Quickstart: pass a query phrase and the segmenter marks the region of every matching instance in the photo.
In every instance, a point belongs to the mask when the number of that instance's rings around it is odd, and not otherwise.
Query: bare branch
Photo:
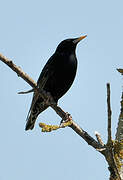
[[[16,66],[12,61],[8,59],[4,56],[1,53],[0,55],[0,60],[10,67],[13,71],[15,71],[18,75],[19,76],[23,79],[36,91],[46,100],[47,98],[47,93],[44,91],[39,89],[33,79],[30,78],[26,73],[22,71],[23,70],[19,68],[21,67]],[[90,145],[94,148],[97,149],[104,148],[94,139],[85,131],[81,128],[71,119],[72,123],[73,124],[68,127],[70,127],[79,135]],[[51,103],[50,105],[63,120],[67,120],[68,118],[68,113],[64,112],[56,103]],[[51,99],[53,99],[52,97]]]
[[[16,66],[12,61],[13,60],[10,60],[1,54],[0,55],[0,60],[10,67],[12,70],[16,72],[18,76],[25,80],[31,87],[36,88],[37,84],[33,81],[33,79],[29,77],[26,73],[22,71],[20,67]]]
[[[37,87],[37,83],[31,78],[23,71],[22,70],[21,68],[15,65],[12,61],[13,60],[10,60],[1,54],[0,55],[0,60],[10,67],[13,71],[17,73],[17,75],[26,81],[34,90],[34,91],[38,91],[36,92],[40,93],[40,96],[45,99],[49,98],[48,97],[45,91],[40,89]]]
[[[70,127],[79,135],[90,145],[98,151],[99,149],[105,148],[102,146],[94,139],[85,131],[76,123],[73,121],[72,120],[72,125]],[[102,151],[99,151],[100,152],[103,154]]]

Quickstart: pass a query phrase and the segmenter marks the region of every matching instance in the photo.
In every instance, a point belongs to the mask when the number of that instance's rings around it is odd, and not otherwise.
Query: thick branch
[[[119,173],[121,177],[122,180],[123,178],[123,93],[122,91],[121,103],[120,101],[121,105],[120,114],[119,116],[117,129],[116,133],[115,142],[115,149],[114,147],[115,153],[115,158],[117,162],[118,166]],[[123,74],[123,69],[117,69],[119,73],[120,72],[122,76]]]

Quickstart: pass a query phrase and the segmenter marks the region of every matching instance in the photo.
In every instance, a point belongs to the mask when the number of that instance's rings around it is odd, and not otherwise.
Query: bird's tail
[[[30,113],[28,117],[27,115],[27,121],[26,125],[25,130],[30,130],[28,129],[32,130],[33,129],[37,118],[40,113],[44,111],[44,110],[48,108],[48,106],[46,105],[40,105],[40,108],[35,109],[38,111],[33,111],[33,109]]]
[[[31,113],[26,124],[25,130],[30,130],[28,129],[32,130],[34,128],[35,122],[37,118],[37,116],[32,114]]]
[[[48,108],[48,105],[44,104],[43,99],[40,97],[37,98],[34,94],[31,106],[27,117],[27,121],[26,125],[25,130],[30,130],[28,129],[32,130],[34,128],[35,122],[39,114],[44,111],[44,110]]]

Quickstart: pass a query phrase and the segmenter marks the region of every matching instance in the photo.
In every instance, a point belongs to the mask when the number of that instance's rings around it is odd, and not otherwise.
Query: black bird
[[[77,60],[75,52],[78,41],[79,42],[86,37],[86,35],[78,38],[71,39],[67,39],[61,42],[56,49],[55,53],[52,55],[44,67],[41,73],[37,82],[37,86],[40,88],[45,90],[46,92],[50,92],[50,93],[55,101],[57,102],[68,90],[71,86],[74,80],[76,74],[77,66]],[[27,117],[27,121],[25,130],[31,130],[35,127],[34,126],[36,119],[40,113],[44,111],[47,107],[48,109],[48,105],[45,104],[43,99],[38,95],[35,93],[34,93],[31,106]]]

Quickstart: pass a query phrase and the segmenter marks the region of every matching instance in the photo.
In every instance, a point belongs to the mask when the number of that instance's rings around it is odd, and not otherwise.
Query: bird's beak
[[[87,35],[83,35],[85,36],[82,36],[73,40],[73,43],[76,44],[82,40],[87,37]]]

